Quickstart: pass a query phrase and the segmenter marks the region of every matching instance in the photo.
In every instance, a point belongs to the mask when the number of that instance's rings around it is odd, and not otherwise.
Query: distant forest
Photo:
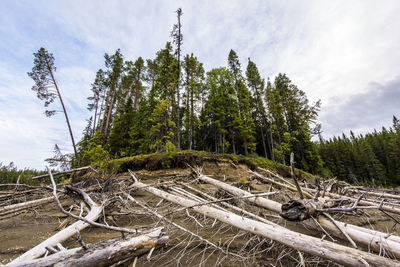
[[[184,150],[199,150],[220,153],[228,153],[252,156],[262,156],[279,163],[288,164],[290,153],[294,153],[296,167],[315,174],[329,174],[348,181],[376,184],[396,184],[400,182],[400,130],[398,121],[395,117],[393,128],[361,136],[339,137],[326,141],[320,138],[320,142],[312,142],[312,136],[320,134],[321,125],[316,123],[321,101],[310,104],[305,93],[294,84],[285,73],[277,75],[273,81],[261,77],[256,63],[249,58],[244,69],[235,51],[231,49],[227,57],[227,65],[206,72],[202,64],[194,54],[181,55],[183,41],[180,19],[183,12],[177,9],[177,21],[171,33],[172,40],[156,53],[155,58],[144,60],[141,56],[134,60],[126,60],[119,49],[112,54],[105,54],[104,68],[98,70],[91,88],[92,94],[88,99],[88,108],[92,113],[80,141],[75,143],[65,107],[55,77],[54,56],[42,47],[35,55],[34,66],[29,76],[36,82],[32,89],[47,107],[56,99],[60,100],[69,128],[74,151],[71,161],[73,166],[81,166],[95,163],[99,165],[110,159],[156,152],[172,152]],[[67,159],[55,146],[56,156],[48,161],[53,164],[66,163]],[[55,110],[46,110],[46,116],[55,115]]]

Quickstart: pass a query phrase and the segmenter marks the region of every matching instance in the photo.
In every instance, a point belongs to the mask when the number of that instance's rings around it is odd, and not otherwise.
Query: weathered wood
[[[89,224],[82,221],[78,221],[62,230],[36,246],[15,259],[12,263],[19,263],[33,260],[38,258],[45,254],[47,246],[51,247],[55,246],[59,243],[61,243],[70,237],[75,234],[77,228],[80,231],[85,228],[89,226]],[[100,215],[103,209],[103,207],[96,204],[87,194],[82,191],[81,193],[84,200],[90,207],[90,211],[88,213],[84,218],[88,221],[96,221]],[[63,209],[57,197],[57,191],[55,182],[49,169],[49,175],[53,184],[53,194],[58,206],[62,208],[59,209],[63,210]]]
[[[0,207],[0,216],[3,216],[12,213],[20,211],[26,209],[35,207],[44,204],[52,202],[54,199],[52,196],[51,197],[41,198],[43,199],[34,200],[16,204],[11,205],[3,207]]]
[[[10,267],[34,267],[39,266],[43,267],[52,266],[110,266],[110,265],[123,260],[133,259],[141,256],[158,246],[166,243],[168,239],[168,236],[163,236],[160,230],[155,231],[155,232],[144,235],[133,237],[126,236],[126,239],[122,239],[121,237],[88,245],[88,249],[78,248],[67,250],[63,250],[49,256],[27,262],[17,262],[13,261],[5,266]]]
[[[198,202],[174,195],[147,185],[137,181],[133,186],[140,188],[157,196],[179,205],[186,207],[194,206],[193,210],[208,217],[210,217],[231,225],[248,232],[265,237],[285,245],[306,253],[324,258],[348,266],[357,266],[364,267],[364,260],[371,266],[399,266],[400,262],[348,247],[336,244],[313,237],[291,231],[283,227],[276,225],[267,224],[240,216],[232,213],[223,211],[206,205],[202,206],[196,206]]]
[[[297,222],[306,220],[307,219],[311,218],[311,216],[316,217],[318,216],[317,210],[321,205],[321,203],[317,202],[312,199],[307,200],[305,199],[293,199],[288,202],[282,205],[281,209],[282,209],[280,216],[287,220],[292,221],[297,221]]]
[[[79,171],[88,169],[92,169],[91,170],[96,172],[96,171],[93,167],[89,166],[85,166],[85,167],[78,168],[65,171],[58,172],[53,174],[53,176],[62,175],[60,174],[65,174],[77,171]],[[30,178],[33,180],[42,178],[49,177],[49,174],[46,174],[37,176]]]
[[[333,193],[327,192],[325,192],[325,196],[328,196],[332,198],[341,199],[345,199],[350,201],[353,202],[357,201],[357,199],[352,197],[345,196]],[[384,204],[379,208],[387,212],[398,214],[400,215],[400,208],[399,208]],[[358,205],[363,206],[377,206],[380,205],[375,202],[368,201],[364,200],[360,200],[359,202],[358,200]],[[310,189],[302,188],[310,192],[316,192],[316,190],[314,189]]]
[[[382,248],[391,253],[398,258],[400,258],[400,237],[388,234],[373,230],[371,230],[345,223],[337,221],[336,222],[350,237],[354,241],[359,244],[372,249],[377,252],[381,252]],[[277,202],[260,197],[249,198],[253,195],[248,192],[215,179],[201,174],[198,178],[203,181],[223,189],[232,194],[238,196],[248,196],[247,200],[267,209],[279,213],[281,212],[281,204]],[[344,238],[342,233],[335,224],[328,219],[322,216],[318,216],[317,219],[319,223],[328,233],[340,238]],[[306,225],[319,231],[319,226],[312,223]]]

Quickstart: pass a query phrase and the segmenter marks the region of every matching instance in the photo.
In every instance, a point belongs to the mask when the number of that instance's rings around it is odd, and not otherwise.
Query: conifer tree
[[[249,59],[247,68],[246,72],[247,82],[248,86],[252,93],[251,103],[252,103],[254,107],[253,116],[256,125],[259,130],[262,143],[264,156],[268,158],[268,154],[272,160],[275,161],[274,155],[272,149],[273,140],[268,141],[268,137],[272,137],[272,133],[267,131],[268,124],[267,113],[265,107],[264,99],[265,91],[265,81],[261,77],[259,73],[258,69],[255,63]]]
[[[88,105],[88,109],[89,111],[93,111],[94,109],[93,124],[93,131],[92,131],[94,134],[97,124],[98,120],[98,116],[100,118],[104,100],[105,88],[105,80],[104,71],[101,69],[99,69],[96,74],[96,77],[91,89],[93,96],[86,98],[90,101]],[[99,102],[101,102],[100,107],[99,106]]]
[[[176,92],[177,102],[176,106],[177,112],[176,118],[177,130],[177,140],[176,142],[177,146],[177,150],[180,151],[181,149],[181,126],[180,103],[180,85],[181,63],[180,59],[181,55],[181,47],[183,40],[183,36],[181,30],[181,17],[183,13],[181,8],[178,8],[176,12],[177,13],[177,17],[178,23],[174,25],[171,35],[173,37],[173,41],[176,45],[177,47],[176,51],[177,67]]]
[[[61,94],[54,76],[54,72],[57,70],[54,64],[54,56],[43,47],[38,50],[38,52],[34,54],[34,67],[32,68],[32,72],[28,72],[28,75],[34,80],[35,84],[31,89],[36,92],[39,99],[45,101],[45,107],[48,107],[57,97],[60,101],[69,131],[76,159],[78,157],[75,143],[74,138],[69,120],[67,113]],[[56,114],[56,110],[46,110],[45,113],[48,118]]]
[[[103,134],[103,144],[105,144],[108,136],[114,108],[118,90],[120,85],[121,79],[121,75],[123,71],[123,56],[118,48],[114,54],[114,55],[105,54],[105,63],[107,70],[106,72],[107,76],[107,81],[108,91],[106,101],[105,109],[103,119],[103,126],[102,130]]]
[[[237,127],[238,133],[236,133],[236,129],[232,131],[232,143],[233,153],[236,154],[235,143],[235,136],[238,134],[243,141],[243,147],[246,155],[249,153],[249,148],[252,153],[255,149],[255,126],[254,121],[251,115],[252,114],[250,104],[250,94],[248,89],[244,82],[244,80],[241,69],[241,65],[239,61],[238,57],[235,51],[231,50],[228,57],[228,64],[234,78],[235,90],[238,107],[238,116]]]
[[[185,108],[184,117],[184,127],[186,131],[186,140],[188,149],[191,150],[194,144],[194,137],[195,135],[194,130],[198,124],[198,119],[196,115],[196,108],[197,104],[201,99],[202,92],[204,79],[204,69],[202,64],[191,54],[185,56],[183,64],[184,76],[184,85],[186,89],[185,94],[184,104]]]

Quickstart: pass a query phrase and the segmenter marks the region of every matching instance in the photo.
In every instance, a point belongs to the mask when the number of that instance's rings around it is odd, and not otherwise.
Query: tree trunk
[[[181,131],[180,110],[180,63],[181,43],[182,42],[181,33],[181,23],[180,18],[182,13],[180,7],[177,12],[178,14],[178,29],[177,52],[178,69],[177,80],[176,92],[177,94],[177,141],[177,151],[181,151]]]
[[[357,243],[361,244],[366,247],[369,247],[378,252],[383,248],[393,253],[396,257],[400,258],[400,244],[396,236],[388,236],[387,234],[371,230],[361,230],[357,226],[337,221],[336,222],[339,226],[344,229],[349,236]],[[280,213],[282,209],[282,205],[280,203],[261,197],[257,197],[251,198],[252,194],[248,192],[220,181],[214,179],[204,175],[200,175],[198,180],[211,184],[224,190],[236,196],[245,197],[247,201],[252,202],[271,211]],[[343,238],[343,234],[332,221],[322,216],[318,216],[317,220],[326,231],[340,238]],[[317,230],[320,230],[318,225],[307,223],[307,226],[311,227]]]
[[[115,94],[117,93],[113,90],[112,89],[112,94],[109,107],[108,108],[107,117],[105,125],[104,133],[103,138],[103,145],[104,145],[106,141],[108,136],[109,128],[111,120],[113,107],[115,99]]]
[[[76,248],[68,250],[63,250],[47,257],[35,260],[24,262],[18,262],[14,261],[7,265],[11,267],[58,266],[109,266],[115,263],[139,257],[160,245],[166,243],[169,237],[165,236],[161,237],[161,231],[155,231],[155,232],[145,235],[123,239],[120,237],[88,245],[88,249],[80,248]]]
[[[139,182],[135,182],[134,187],[141,188],[157,196],[179,205],[186,207],[190,207],[195,211],[208,217],[213,218],[243,230],[272,240],[303,252],[320,257],[348,266],[356,266],[365,267],[364,261],[373,266],[398,266],[400,262],[355,249],[340,245],[313,237],[291,231],[278,225],[264,223],[250,219],[228,212],[223,211],[206,205],[200,205],[198,202],[174,195]]]
[[[64,105],[62,97],[59,90],[58,86],[56,82],[52,71],[46,59],[46,61],[47,67],[50,73],[51,77],[56,89],[60,102],[62,106],[63,110],[65,116],[69,131],[73,147],[75,156],[78,161],[78,165],[79,164],[79,160],[78,156],[74,139],[72,131],[69,120],[66,109]]]
[[[43,199],[34,200],[16,204],[10,205],[4,207],[0,207],[0,216],[3,216],[12,213],[20,211],[26,209],[34,207],[47,203],[52,202],[54,198],[51,196],[52,197],[41,198]]]
[[[96,99],[95,110],[94,118],[93,127],[93,131],[91,136],[93,137],[93,136],[95,132],[96,127],[97,117],[98,106],[99,98]]]
[[[61,243],[76,233],[76,227],[80,231],[85,228],[89,226],[89,224],[82,221],[78,221],[64,229],[36,246],[15,259],[12,263],[19,263],[24,262],[31,261],[40,257],[46,253],[46,247],[49,246],[53,247],[57,245],[57,243]],[[90,221],[96,221],[100,215],[104,207],[96,205],[93,201],[90,211],[84,218]]]

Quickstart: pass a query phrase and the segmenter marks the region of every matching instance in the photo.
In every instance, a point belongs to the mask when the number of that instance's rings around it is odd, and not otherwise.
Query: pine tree
[[[123,57],[119,49],[111,56],[105,53],[105,63],[107,70],[106,72],[107,76],[107,81],[108,91],[106,101],[105,109],[103,119],[103,125],[102,129],[103,137],[103,145],[107,140],[109,132],[112,119],[112,116],[114,108],[118,90],[120,85],[121,79],[121,75],[123,71]]]
[[[93,123],[93,133],[95,132],[97,124],[96,124],[100,118],[104,100],[105,90],[105,75],[103,70],[99,69],[96,74],[96,77],[91,89],[93,94],[93,96],[86,98],[90,101],[92,101],[88,104],[88,108],[89,112],[94,110]],[[101,102],[100,107],[99,106],[99,102]]]
[[[186,55],[183,62],[184,78],[184,85],[186,89],[185,91],[184,100],[185,111],[184,114],[184,125],[186,137],[186,147],[190,150],[194,147],[194,136],[196,135],[194,132],[197,127],[199,123],[196,113],[196,107],[198,103],[201,99],[204,80],[204,69],[202,64],[192,55]]]
[[[266,109],[265,108],[264,98],[265,92],[265,81],[261,77],[258,70],[256,64],[249,59],[247,68],[246,72],[247,82],[248,86],[252,93],[251,103],[254,107],[253,116],[255,123],[260,133],[260,138],[262,142],[262,150],[265,157],[270,158],[275,162],[275,159],[272,146],[273,142],[268,137],[272,137],[272,132],[267,130],[268,125],[271,126],[268,122]]]
[[[171,35],[173,37],[173,41],[177,46],[176,52],[177,66],[176,92],[177,102],[176,106],[177,112],[176,118],[177,130],[177,140],[176,142],[178,151],[182,150],[181,149],[181,126],[180,103],[180,82],[181,66],[180,62],[181,51],[181,47],[183,40],[183,36],[181,32],[181,17],[183,13],[181,8],[178,8],[176,12],[177,13],[177,17],[178,23],[174,25]]]
[[[45,101],[45,107],[48,107],[57,98],[59,99],[65,116],[71,139],[72,144],[74,149],[75,157],[78,157],[75,143],[74,138],[65,106],[59,89],[54,76],[54,72],[57,70],[54,64],[54,56],[43,47],[38,50],[38,52],[34,54],[34,67],[32,68],[32,72],[28,72],[28,75],[34,80],[35,84],[31,89],[36,92],[39,99]],[[46,110],[45,113],[48,118],[56,114],[56,110]],[[51,88],[55,88],[55,91],[51,89]]]
[[[241,65],[238,59],[236,52],[231,49],[228,58],[228,64],[231,71],[233,75],[235,81],[235,85],[236,101],[238,105],[238,119],[236,128],[239,130],[237,134],[235,130],[232,131],[232,143],[233,153],[236,154],[235,143],[235,136],[238,134],[241,139],[243,140],[243,146],[245,154],[247,155],[250,149],[252,153],[255,149],[255,126],[250,105],[250,92],[245,84],[241,69]]]
[[[311,141],[311,135],[312,131],[311,124],[315,122],[320,105],[319,101],[313,105],[309,105],[308,99],[303,91],[297,88],[285,74],[279,74],[275,79],[274,86],[268,84],[266,98],[269,109],[273,118],[273,131],[275,136],[276,144],[274,145],[276,154],[279,154],[284,164],[289,156],[288,150],[295,153],[295,158],[296,166],[305,170],[311,171],[320,169],[320,162],[316,148]]]

